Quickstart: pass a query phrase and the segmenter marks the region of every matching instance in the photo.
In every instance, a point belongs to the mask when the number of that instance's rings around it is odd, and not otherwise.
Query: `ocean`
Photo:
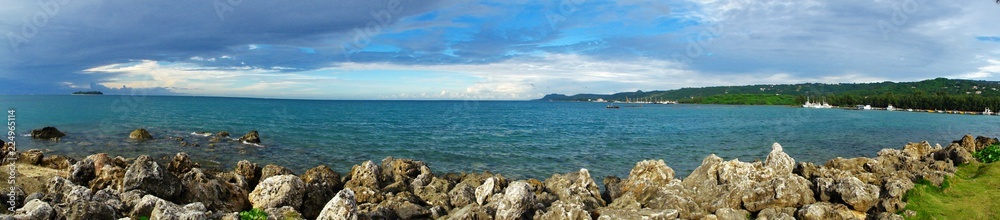
[[[19,149],[45,149],[47,153],[67,155],[79,159],[96,152],[131,157],[145,154],[158,158],[167,158],[184,151],[206,168],[231,169],[240,160],[285,166],[300,174],[305,170],[323,164],[343,174],[368,159],[377,162],[388,156],[420,160],[428,163],[435,173],[488,171],[514,178],[548,178],[551,174],[573,172],[586,167],[598,181],[606,175],[625,177],[636,162],[646,159],[662,159],[682,177],[696,168],[704,157],[713,153],[727,160],[737,158],[743,161],[764,160],[774,142],[780,143],[788,154],[798,161],[821,163],[836,157],[874,156],[881,148],[901,148],[908,142],[928,141],[945,145],[966,134],[1000,137],[1000,116],[958,115],[911,112],[857,111],[834,109],[809,109],[781,106],[681,105],[645,105],[641,107],[605,108],[606,103],[518,101],[342,101],[170,96],[121,96],[16,95],[0,97],[0,108],[14,109]],[[237,138],[252,130],[260,131],[261,145],[251,145],[230,141],[211,143],[209,137],[196,133],[227,131]],[[52,125],[68,135],[59,141],[29,140],[30,130]],[[156,139],[150,141],[128,140],[129,131],[145,127]],[[181,146],[179,139],[200,146]]]

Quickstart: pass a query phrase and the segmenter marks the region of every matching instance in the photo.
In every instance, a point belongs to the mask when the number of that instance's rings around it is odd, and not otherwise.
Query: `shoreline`
[[[577,219],[744,219],[748,217],[775,219],[795,217],[801,219],[845,218],[868,219],[902,219],[899,214],[905,206],[904,196],[919,180],[938,185],[955,172],[955,166],[976,161],[970,154],[998,141],[992,138],[966,136],[947,147],[933,146],[926,142],[906,144],[902,149],[883,149],[873,158],[834,158],[822,165],[796,161],[776,142],[764,161],[744,162],[708,155],[692,173],[683,179],[676,178],[668,163],[661,160],[638,161],[627,177],[606,177],[598,184],[586,168],[541,179],[510,179],[494,173],[434,173],[426,163],[410,159],[385,158],[380,163],[369,161],[354,166],[347,173],[339,173],[322,164],[297,175],[289,169],[274,164],[262,165],[243,160],[236,164],[234,170],[205,171],[184,152],[176,154],[172,160],[160,162],[147,156],[128,158],[96,153],[80,160],[57,155],[47,155],[36,149],[19,153],[17,169],[31,171],[45,167],[66,172],[39,179],[34,184],[45,183],[44,187],[22,188],[23,193],[13,198],[19,206],[14,216],[44,219],[132,218],[149,217],[159,218],[188,217],[195,219],[238,219],[239,212],[257,208],[273,216],[296,216],[307,219],[330,219],[334,217],[355,216],[361,219],[393,218],[410,219],[434,218],[455,219],[561,219],[569,215]]]

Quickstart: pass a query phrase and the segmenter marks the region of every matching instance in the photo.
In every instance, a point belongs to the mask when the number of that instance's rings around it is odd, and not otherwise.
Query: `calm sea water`
[[[797,160],[821,163],[835,157],[873,156],[881,148],[900,148],[908,142],[928,141],[944,145],[966,134],[1000,137],[1000,117],[881,111],[853,111],[834,109],[809,109],[775,106],[681,105],[647,105],[641,108],[606,109],[602,103],[495,101],[322,101],[201,97],[117,96],[67,96],[0,96],[0,108],[14,109],[18,132],[25,135],[32,129],[53,125],[69,135],[59,142],[22,139],[17,143],[20,149],[38,148],[79,158],[100,152],[129,157],[145,154],[162,158],[183,151],[197,159],[204,166],[230,170],[242,158],[261,164],[273,163],[288,167],[299,173],[320,164],[325,164],[342,173],[349,171],[351,166],[367,160],[379,161],[388,156],[421,160],[429,163],[434,173],[498,171],[508,177],[545,179],[554,173],[565,173],[587,167],[596,178],[607,175],[626,176],[635,163],[644,159],[663,159],[683,177],[696,167],[706,155],[713,153],[727,159],[738,158],[744,161],[763,160],[774,142],[780,142],[787,153]],[[250,130],[259,130],[263,142],[261,147],[228,142],[209,147],[209,138],[192,133],[227,131],[237,138]],[[137,128],[147,128],[157,140],[138,142],[128,140],[128,133]],[[181,146],[175,136],[201,147]]]

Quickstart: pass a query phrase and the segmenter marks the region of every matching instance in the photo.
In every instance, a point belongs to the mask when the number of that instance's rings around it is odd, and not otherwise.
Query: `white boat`
[[[826,102],[825,101],[821,103],[819,102],[810,102],[807,97],[807,101],[801,106],[804,108],[830,108],[834,107],[832,106]]]
[[[885,109],[888,111],[894,111],[897,109],[892,105],[887,105],[889,106]]]
[[[981,113],[984,115],[990,115],[995,114],[988,108],[986,108],[984,112]]]
[[[856,109],[861,110],[870,110],[872,109],[871,105],[858,105],[857,104]]]

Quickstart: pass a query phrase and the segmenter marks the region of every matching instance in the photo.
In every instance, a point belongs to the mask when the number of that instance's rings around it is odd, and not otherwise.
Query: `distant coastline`
[[[76,91],[78,92],[73,92],[72,95],[102,95],[104,94],[100,91]]]

